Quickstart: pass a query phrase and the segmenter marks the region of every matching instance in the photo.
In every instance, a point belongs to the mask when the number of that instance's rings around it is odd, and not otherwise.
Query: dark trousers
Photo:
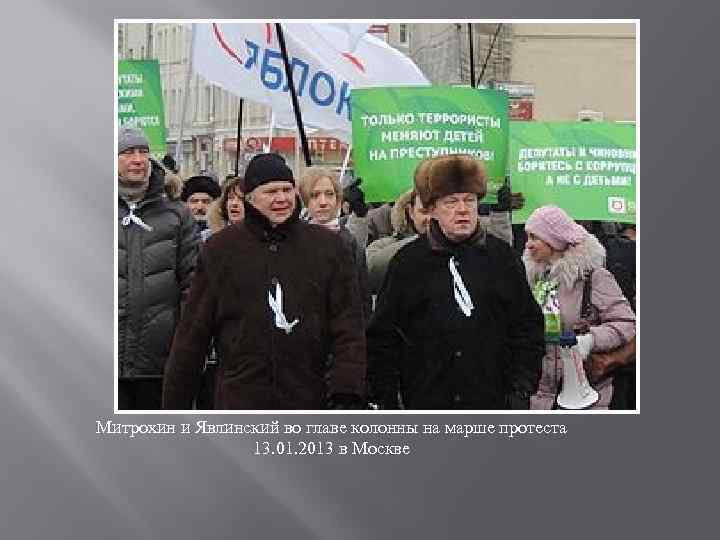
[[[217,373],[218,367],[217,363],[207,363],[204,370],[202,380],[202,384],[195,401],[195,408],[199,410],[211,410],[215,409],[215,399],[217,380]]]
[[[118,381],[118,410],[154,410],[162,408],[162,378],[158,378],[148,379],[131,379]]]
[[[634,364],[629,366],[625,366],[617,370],[613,379],[613,394],[609,409],[622,410],[632,410],[636,408],[636,395],[635,391],[636,381],[636,369]]]

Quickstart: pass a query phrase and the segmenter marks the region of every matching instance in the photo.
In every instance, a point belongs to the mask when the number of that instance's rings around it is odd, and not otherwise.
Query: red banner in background
[[[348,145],[336,138],[330,137],[308,137],[308,144],[311,152],[346,152]],[[295,150],[295,145],[296,137],[291,137],[282,136],[280,137],[273,137],[271,145],[270,151],[286,154],[292,154]],[[245,150],[251,152],[262,152],[264,147],[270,142],[268,137],[258,136],[260,137],[248,137],[244,140],[245,144]],[[236,138],[225,138],[223,144],[223,149],[227,152],[235,152],[237,147]]]
[[[510,120],[533,120],[533,100],[513,99],[509,99],[509,116]]]
[[[345,152],[349,146],[338,139],[330,137],[308,137],[308,144],[311,150],[312,151],[340,151]]]

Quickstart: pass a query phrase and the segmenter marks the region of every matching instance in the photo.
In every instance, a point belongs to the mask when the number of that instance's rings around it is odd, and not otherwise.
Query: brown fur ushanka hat
[[[485,196],[487,188],[486,174],[482,163],[467,155],[456,154],[435,157],[422,161],[417,167],[414,175],[415,187],[424,207],[427,207],[440,198],[455,193],[476,193],[480,199]]]

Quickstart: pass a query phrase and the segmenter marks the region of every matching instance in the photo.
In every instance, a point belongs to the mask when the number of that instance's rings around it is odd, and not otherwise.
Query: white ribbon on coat
[[[136,207],[136,203],[129,203],[129,214],[123,218],[121,222],[123,226],[129,226],[131,222],[136,224],[142,228],[147,231],[152,231],[152,227],[143,222],[142,219],[134,214],[134,211]]]
[[[469,293],[456,266],[455,258],[451,257],[448,264],[451,275],[453,279],[453,287],[455,300],[466,317],[470,317],[474,306]]]
[[[275,323],[276,327],[283,330],[288,334],[292,333],[293,328],[299,321],[298,317],[291,323],[288,322],[283,310],[283,302],[282,289],[278,281],[275,288],[275,297],[273,297],[272,292],[268,290],[268,298],[269,304],[274,313]]]

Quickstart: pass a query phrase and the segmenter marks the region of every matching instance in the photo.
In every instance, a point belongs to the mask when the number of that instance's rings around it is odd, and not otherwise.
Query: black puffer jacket
[[[194,229],[194,221],[183,203],[168,200],[164,193],[164,175],[161,169],[153,164],[148,190],[144,199],[138,202],[133,214],[153,230],[146,230],[132,220],[125,226],[122,219],[129,215],[128,203],[118,197],[118,359],[120,379],[162,376],[165,362],[169,354],[174,331],[179,316],[181,301],[188,292],[196,261],[199,240]]]
[[[503,409],[510,395],[529,395],[536,389],[544,350],[544,327],[542,314],[529,289],[521,263],[508,244],[480,230],[474,238],[460,244],[452,244],[443,237],[436,222],[431,222],[431,230],[402,248],[392,260],[368,332],[368,374],[372,399],[387,408],[397,408],[397,396],[399,391],[406,409]],[[460,310],[453,294],[453,280],[449,268],[449,261],[454,255],[457,267],[474,305],[469,318]]]

